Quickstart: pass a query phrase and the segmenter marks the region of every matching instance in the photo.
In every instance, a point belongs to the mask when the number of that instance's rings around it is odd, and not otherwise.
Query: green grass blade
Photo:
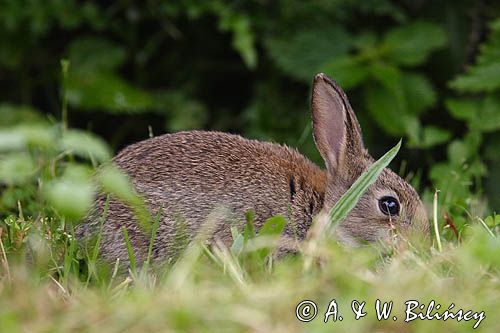
[[[130,264],[130,268],[132,272],[134,278],[137,272],[136,266],[135,259],[132,247],[129,239],[128,234],[126,227],[123,227],[123,232],[125,240],[126,246],[128,253]]]
[[[334,226],[343,220],[354,207],[370,185],[374,183],[382,171],[393,159],[397,154],[401,146],[401,139],[397,145],[390,150],[374,163],[370,167],[367,171],[363,173],[339,200],[329,212],[329,218],[328,231],[331,231]]]
[[[150,263],[153,249],[154,243],[158,229],[160,220],[161,219],[161,215],[163,211],[163,206],[161,206],[156,215],[153,226],[149,244],[147,258],[145,262],[145,267],[148,267]]]

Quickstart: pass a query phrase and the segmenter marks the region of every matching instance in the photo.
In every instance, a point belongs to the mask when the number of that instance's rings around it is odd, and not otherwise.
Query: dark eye
[[[393,197],[389,196],[386,196],[379,199],[379,209],[386,215],[395,216],[399,214],[400,209],[400,205],[397,199]]]

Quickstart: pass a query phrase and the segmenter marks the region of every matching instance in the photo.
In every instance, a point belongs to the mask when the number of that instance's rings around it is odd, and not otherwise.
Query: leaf
[[[278,215],[267,219],[259,231],[259,235],[273,236],[280,235],[283,231],[286,223],[286,219],[282,216]]]
[[[446,105],[450,113],[457,119],[466,121],[470,129],[485,132],[492,132],[500,129],[500,95],[490,95],[485,98],[480,100],[464,99],[449,99],[446,101]]]
[[[396,146],[395,146],[369,167],[354,183],[342,196],[332,208],[329,212],[329,221],[327,234],[331,234],[332,228],[342,221],[356,205],[361,197],[366,191],[377,179],[380,174],[389,164],[397,154],[401,146],[401,139]]]
[[[75,221],[82,218],[90,208],[93,202],[95,193],[95,189],[93,185],[90,181],[86,181],[74,179],[69,178],[57,179],[49,183],[46,188],[45,195],[48,201],[56,210],[60,214],[71,220]]]
[[[407,107],[409,112],[413,114],[418,114],[435,105],[437,99],[435,90],[427,78],[423,74],[409,73],[405,73],[402,77],[402,89],[403,87]]]
[[[421,141],[414,145],[413,146],[421,149],[428,148],[444,143],[448,142],[452,136],[450,132],[441,128],[433,126],[428,126],[423,128],[422,133],[422,137]]]
[[[0,130],[0,151],[13,151],[25,149],[29,147],[34,148],[40,148],[44,149],[53,148],[55,140],[54,130],[53,128],[41,125],[21,125],[16,127],[8,129]]]
[[[326,63],[318,72],[323,72],[329,75],[343,87],[343,89],[348,89],[356,86],[363,82],[368,76],[369,72],[367,66],[359,61],[355,57],[349,56],[343,56],[339,57],[336,57]]]
[[[475,118],[475,122],[471,123],[471,128],[479,130],[483,132],[492,132],[500,129],[500,95],[498,94],[496,95],[491,95],[487,97],[482,101],[480,110],[478,115],[479,116]]]
[[[301,30],[296,33],[290,33],[265,40],[264,46],[270,57],[284,73],[298,80],[309,83],[312,77],[330,63],[345,55],[349,49],[352,43],[351,37],[342,27],[333,25],[331,26],[322,26],[316,29]],[[334,78],[337,80],[337,74],[332,72]]]
[[[0,127],[6,127],[21,124],[33,123],[37,124],[41,123],[45,123],[45,120],[41,113],[37,111],[30,106],[7,104],[9,103],[2,103],[0,106]]]
[[[110,71],[115,69],[124,63],[126,56],[125,50],[114,43],[106,39],[97,37],[85,36],[72,41],[68,48],[68,57],[72,67],[79,69],[77,70],[92,71],[101,70]]]
[[[93,134],[78,130],[68,130],[59,142],[59,149],[62,151],[68,150],[81,157],[101,162],[105,162],[111,158],[111,153],[105,142]]]
[[[224,15],[219,23],[222,30],[233,32],[233,37],[232,44],[235,50],[237,50],[248,68],[253,69],[257,66],[257,53],[255,45],[255,37],[250,25],[250,20],[248,17],[239,14],[231,13],[231,15]]]
[[[26,137],[22,131],[13,129],[8,129],[6,130],[0,130],[0,152],[21,150],[26,147],[27,143]]]
[[[471,66],[467,73],[460,76],[450,82],[450,86],[458,91],[467,92],[479,92],[483,91],[490,92],[500,88],[500,63],[493,63],[486,65]]]
[[[99,71],[94,72],[90,71],[70,71],[67,84],[67,95],[68,103],[74,107],[90,110],[97,109],[113,113],[130,112],[140,112],[153,107],[153,98],[149,93],[133,86],[115,74]]]
[[[403,25],[388,32],[385,36],[382,43],[382,48],[385,58],[396,64],[406,66],[415,66],[424,62],[431,52],[444,46],[446,43],[447,38],[444,30],[439,26],[429,22],[417,22]]]
[[[111,194],[132,208],[136,219],[142,231],[150,236],[154,220],[151,217],[151,216],[141,196],[136,191],[128,175],[124,172],[112,165],[106,165],[99,170],[98,179],[104,191]]]
[[[108,165],[101,168],[98,174],[98,178],[105,192],[107,192],[114,195],[120,199],[128,203],[137,201],[137,195],[128,176],[122,171],[114,166]]]
[[[13,153],[6,156],[0,157],[0,182],[6,184],[13,185],[22,184],[31,179],[35,175],[36,169],[36,165],[31,156],[25,153]]]
[[[366,107],[379,126],[383,128],[386,133],[395,136],[399,136],[411,133],[415,126],[419,126],[418,120],[415,115],[410,115],[408,111],[404,108],[404,104],[396,102],[398,99],[393,92],[384,87],[378,86],[367,86],[365,90],[364,101]]]
[[[478,110],[478,103],[475,101],[463,99],[459,100],[457,99],[447,99],[445,102],[446,107],[452,116],[456,119],[468,121],[473,119],[476,115]]]
[[[286,219],[282,216],[278,215],[270,218],[266,220],[262,227],[260,228],[258,237],[268,237],[272,239],[280,236],[283,231],[286,224]],[[267,246],[257,251],[259,257],[262,259],[266,258],[274,250],[272,246]]]
[[[449,83],[450,87],[463,92],[479,92],[483,91],[490,92],[500,88],[500,64],[498,60],[500,56],[500,19],[496,19],[491,25],[491,32],[486,43],[482,44],[480,48],[480,53],[477,59],[477,63],[469,67],[466,73],[460,75]]]

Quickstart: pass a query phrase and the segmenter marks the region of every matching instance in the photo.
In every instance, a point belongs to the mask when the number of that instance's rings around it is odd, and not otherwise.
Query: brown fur
[[[153,216],[162,207],[162,213],[153,251],[153,258],[165,260],[179,252],[179,239],[189,239],[198,232],[206,219],[215,219],[217,223],[213,237],[231,243],[230,221],[242,222],[246,211],[254,210],[257,230],[268,217],[282,214],[288,221],[284,234],[301,241],[311,226],[313,217],[322,210],[328,211],[357,178],[374,162],[364,147],[359,124],[344,93],[336,83],[320,73],[315,77],[312,98],[313,130],[316,143],[328,169],[322,170],[295,150],[284,146],[247,139],[227,133],[194,131],[163,135],[131,145],[120,152],[114,159],[114,163],[129,175],[137,191],[142,194]],[[413,188],[392,171],[385,169],[375,184],[371,186],[348,216],[338,227],[336,233],[340,240],[351,243],[386,238],[392,226],[400,230],[416,229],[428,234],[426,214],[418,195]],[[128,257],[121,228],[126,227],[138,261],[145,260],[150,237],[141,231],[130,210],[124,204],[111,199],[104,227],[101,249],[105,257],[111,259]],[[77,235],[81,238],[96,231],[99,217],[103,210],[105,199],[99,196],[93,214],[89,215],[88,222],[78,228]],[[401,214],[390,219],[379,211],[377,199],[390,194],[401,202]]]

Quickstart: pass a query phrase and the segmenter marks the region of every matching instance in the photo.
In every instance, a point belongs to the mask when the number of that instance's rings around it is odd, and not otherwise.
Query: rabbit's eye
[[[395,216],[399,214],[400,209],[400,205],[397,199],[393,197],[389,196],[385,196],[378,200],[379,205],[379,209],[386,215]]]

